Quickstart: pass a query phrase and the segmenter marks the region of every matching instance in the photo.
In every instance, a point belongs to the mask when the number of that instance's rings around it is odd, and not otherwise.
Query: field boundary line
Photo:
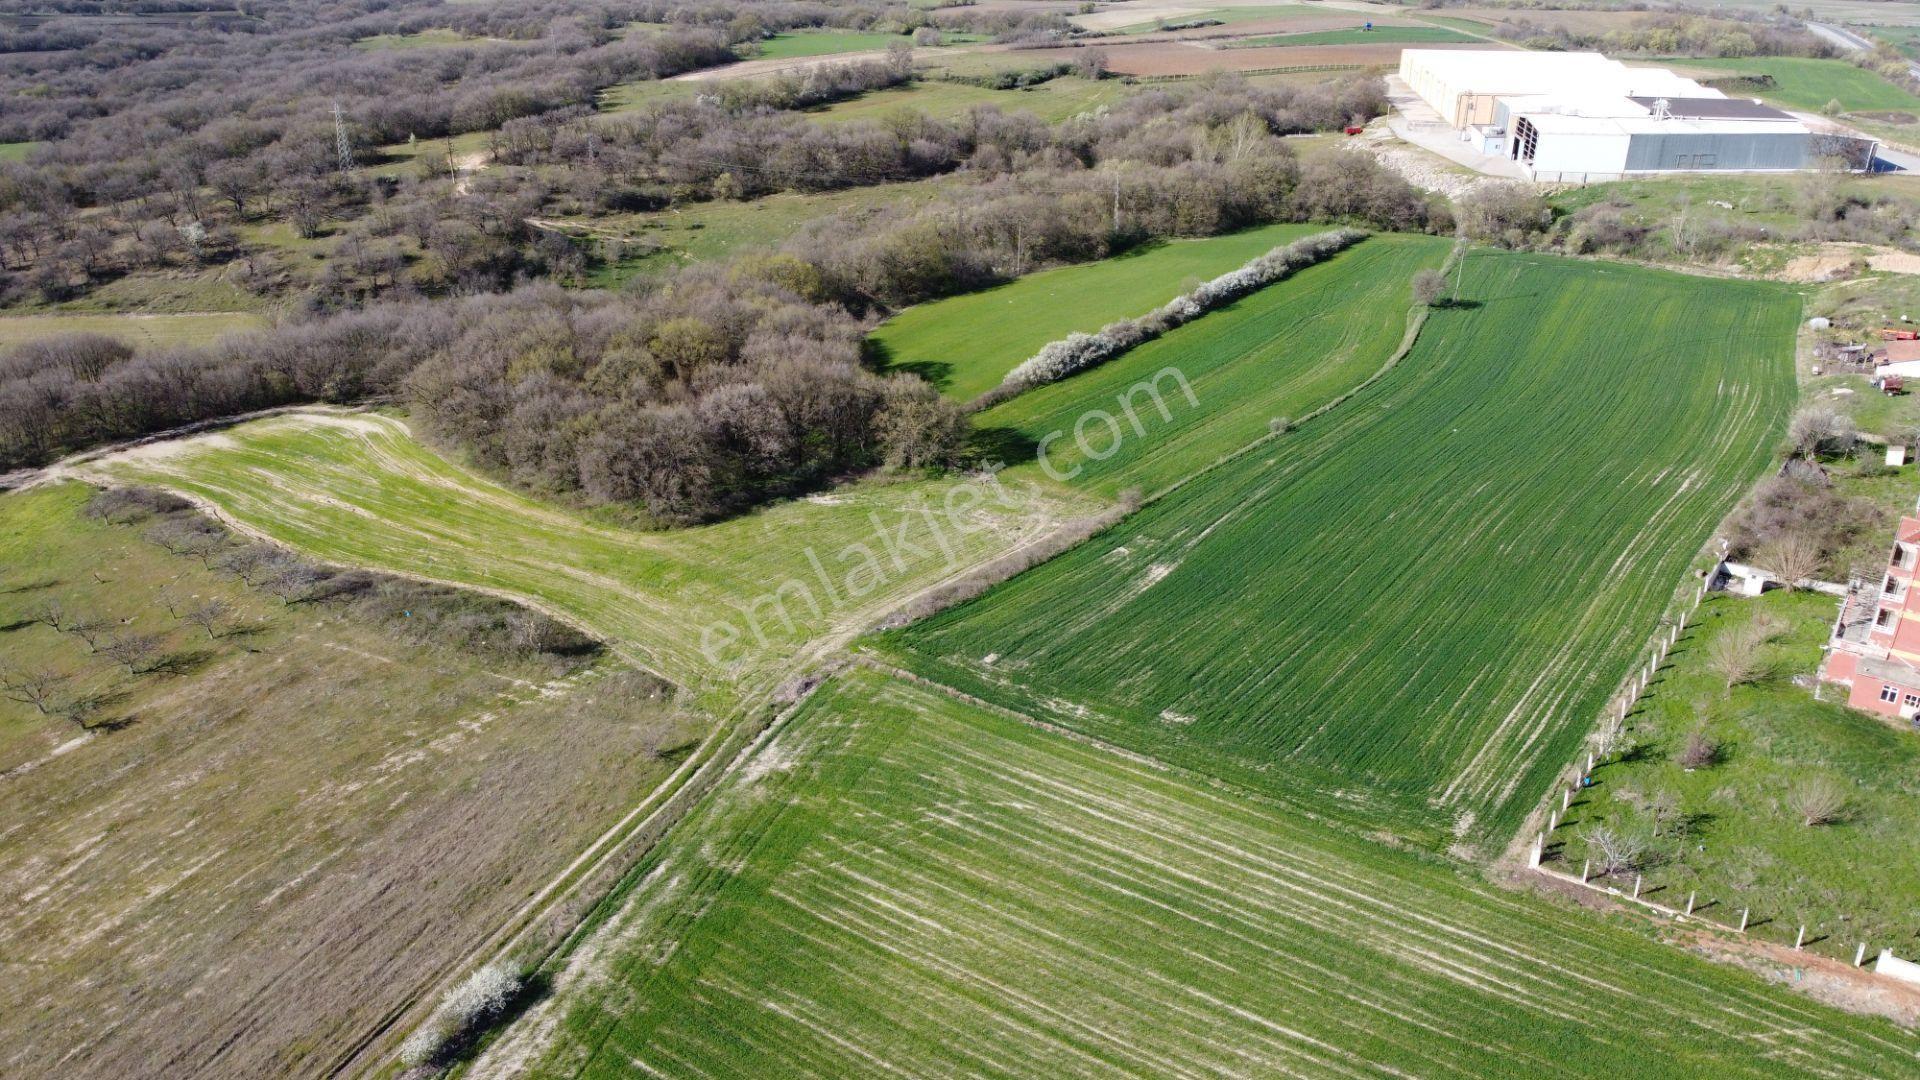
[[[539,972],[567,958],[592,928],[608,901],[621,895],[639,862],[735,770],[752,757],[754,749],[824,685],[832,671],[811,682],[795,700],[762,722],[754,720],[792,680],[824,666],[833,655],[870,628],[863,621],[835,629],[794,657],[778,678],[774,678],[741,705],[731,718],[718,718],[710,752],[695,755],[623,818],[623,825],[653,801],[659,805],[633,823],[596,858],[592,851],[622,825],[610,829],[542,890],[547,902],[538,910],[529,910],[542,901],[536,896],[478,947],[366,1037],[328,1075],[377,1071],[382,1054],[363,1065],[370,1048],[395,1031],[410,1014],[421,1011],[422,1019],[461,975],[495,960],[513,961],[515,951],[526,946],[529,933],[560,910],[610,865],[626,861],[612,881],[552,943],[538,949],[531,967]],[[903,597],[876,616],[882,622],[929,593],[945,587],[979,568],[966,566]],[[1068,518],[998,557],[1005,558],[1047,541],[1078,519]],[[677,786],[668,785],[697,763]]]
[[[1410,307],[1408,324],[1400,344],[1382,365],[1366,378],[1296,420],[1287,431],[1269,432],[1143,498],[1142,505],[1152,503],[1175,492],[1186,485],[1291,432],[1299,427],[1332,411],[1383,378],[1398,366],[1411,351],[1432,309],[1426,306]],[[1457,272],[1465,256],[1467,244],[1462,234],[1457,237],[1440,269],[1443,276]]]

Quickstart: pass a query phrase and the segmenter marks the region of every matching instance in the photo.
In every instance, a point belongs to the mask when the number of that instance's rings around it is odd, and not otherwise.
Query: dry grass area
[[[291,606],[142,539],[149,523],[113,524],[82,516],[87,488],[67,484],[0,497],[0,668],[63,672],[72,687],[104,688],[110,700],[89,731],[18,701],[0,699],[0,1053],[0,1076],[321,1076],[341,1053],[454,965],[671,770],[708,727],[676,704],[671,686],[609,660],[575,666],[416,642],[419,636],[318,604]],[[180,672],[139,676],[30,616],[48,601],[114,625],[113,632],[157,634]],[[183,607],[220,599],[232,607],[217,636],[170,617],[158,599],[163,589]]]

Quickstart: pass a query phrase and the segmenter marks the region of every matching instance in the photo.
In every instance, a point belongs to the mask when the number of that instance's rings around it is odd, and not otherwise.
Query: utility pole
[[[350,172],[354,165],[351,147],[342,108],[337,101],[332,104],[332,110],[339,170],[343,173]]]

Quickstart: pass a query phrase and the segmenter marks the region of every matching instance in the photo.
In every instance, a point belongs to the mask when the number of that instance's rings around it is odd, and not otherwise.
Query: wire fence
[[[1740,906],[1738,920],[1708,917],[1707,910],[1731,913],[1731,904],[1723,908],[1716,898],[1701,904],[1697,890],[1690,890],[1684,904],[1668,904],[1648,898],[1666,887],[1658,883],[1649,888],[1644,871],[1634,870],[1631,887],[1626,887],[1624,873],[1595,875],[1591,857],[1583,859],[1578,872],[1549,865],[1549,861],[1559,861],[1554,834],[1571,824],[1575,801],[1591,783],[1595,770],[1613,762],[1612,754],[1630,716],[1659,674],[1659,670],[1696,615],[1726,565],[1729,544],[1722,538],[1717,557],[1692,594],[1657,637],[1643,663],[1637,665],[1605,709],[1592,749],[1585,752],[1584,763],[1577,758],[1556,782],[1559,807],[1548,806],[1546,824],[1530,845],[1527,866],[1544,877],[1600,893],[1678,922],[1690,922],[1742,935],[1771,918],[1755,921],[1752,906]],[[1900,971],[1912,966],[1893,957],[1890,949],[1879,952],[1876,968]],[[1816,932],[1815,941],[1824,940],[1817,928],[1797,923],[1793,950],[1805,950],[1810,928]],[[1857,941],[1852,966],[1864,967],[1870,944]]]

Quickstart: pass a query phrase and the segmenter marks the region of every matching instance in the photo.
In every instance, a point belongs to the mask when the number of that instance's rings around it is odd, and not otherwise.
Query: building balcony
[[[1882,590],[1875,584],[1857,577],[1850,582],[1832,632],[1831,646],[1859,655],[1885,657],[1886,649],[1873,643],[1872,635],[1876,628],[1876,618],[1881,608]]]

